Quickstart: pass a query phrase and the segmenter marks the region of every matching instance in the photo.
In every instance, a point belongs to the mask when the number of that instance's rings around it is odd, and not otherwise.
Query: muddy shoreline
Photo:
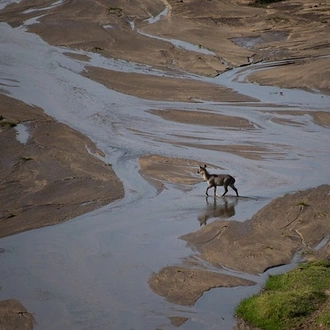
[[[46,114],[39,108],[30,106],[0,93],[1,111],[1,142],[0,150],[2,157],[0,166],[2,175],[0,195],[0,238],[26,231],[63,222],[117,200],[124,196],[123,186],[110,166],[105,163],[102,151],[98,150],[93,142],[81,134],[58,122]],[[17,131],[17,124],[26,129],[26,141],[19,141],[19,131]]]
[[[168,77],[122,72],[89,66],[80,75],[102,84],[109,89],[148,100],[166,100],[182,102],[197,102],[203,100],[215,102],[258,103],[258,99],[239,94],[230,89],[181,77],[182,72],[210,77],[239,66],[249,65],[249,61],[292,59],[292,64],[256,72],[246,77],[249,82],[286,88],[299,88],[329,93],[330,56],[328,46],[330,2],[281,2],[259,7],[250,6],[245,2],[228,3],[209,1],[164,1],[144,0],[141,6],[119,2],[115,9],[109,7],[106,1],[68,1],[54,7],[52,1],[44,1],[36,6],[33,1],[26,0],[6,7],[0,13],[0,20],[14,27],[23,26],[31,19],[42,14],[36,23],[26,25],[27,30],[38,35],[49,44],[93,52],[109,58],[115,58],[151,66],[167,72]],[[26,231],[63,222],[124,197],[124,188],[110,164],[106,164],[103,153],[88,138],[48,116],[39,108],[25,104],[2,93],[0,97],[2,122],[6,123],[0,129],[1,145],[0,238]],[[155,293],[176,304],[188,306],[193,305],[202,294],[212,288],[254,284],[250,281],[203,269],[195,256],[222,270],[223,267],[251,274],[258,274],[277,265],[289,263],[297,252],[303,252],[310,258],[328,258],[330,246],[328,241],[317,249],[319,243],[329,236],[330,204],[329,185],[325,185],[283,196],[273,201],[244,223],[228,220],[218,220],[207,224],[202,218],[200,230],[178,237],[199,252],[179,265],[165,267],[150,276],[149,285]],[[158,155],[147,154],[137,159],[141,176],[154,185],[160,193],[167,183],[185,187],[202,182],[195,176],[198,163],[192,159],[171,158]],[[253,130],[259,128],[254,123],[234,116],[226,116],[205,111],[162,110],[150,109],[149,113],[170,122],[226,128],[230,130]],[[273,149],[238,143],[234,146],[198,144],[199,148],[228,152],[251,160],[273,154]],[[16,311],[27,312],[20,303],[9,300],[1,302],[0,313],[6,314],[5,323],[9,328],[21,315]],[[313,117],[314,123],[327,129],[330,125],[330,116],[328,111],[310,111],[306,108],[303,114]],[[180,40],[199,46],[199,52],[176,46],[163,40],[164,36],[169,39]],[[163,18],[154,24],[148,24],[146,20],[161,13],[165,6],[169,9]],[[17,124],[27,130],[28,137],[25,143],[18,140]],[[196,143],[178,142],[174,138],[171,144],[197,148]],[[187,320],[169,316],[173,325],[179,326]],[[21,329],[33,329],[33,319],[28,318]],[[292,119],[287,120],[283,111],[283,121],[290,125],[297,125]],[[80,60],[88,62],[88,56],[79,56]],[[78,56],[68,50],[67,57]],[[222,212],[231,212],[228,207]]]

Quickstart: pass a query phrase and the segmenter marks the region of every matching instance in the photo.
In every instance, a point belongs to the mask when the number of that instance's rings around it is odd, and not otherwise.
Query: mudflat
[[[55,224],[68,220],[106,204],[123,197],[124,193],[122,185],[109,164],[104,163],[102,151],[96,148],[95,144],[83,135],[49,117],[39,108],[33,107],[0,93],[1,113],[1,143],[0,148],[1,158],[0,162],[1,174],[0,205],[0,237],[11,235],[24,231]],[[27,135],[20,140],[23,132]]]
[[[36,12],[40,16],[35,24],[28,25],[28,31],[36,33],[50,44],[72,48],[97,52],[106,57],[116,58],[145,64],[171,72],[189,72],[211,77],[232,68],[263,60],[290,60],[287,66],[255,73],[246,79],[259,83],[286,87],[320,89],[329,93],[328,79],[330,66],[328,48],[330,1],[315,2],[311,1],[283,1],[258,6],[248,1],[179,1],[173,0],[155,1],[149,0],[124,2],[116,1],[116,6],[109,6],[108,1],[69,1],[57,6],[51,6],[53,1],[43,1],[36,3],[27,0],[5,7],[0,14],[0,19],[15,27],[36,16]],[[155,83],[152,87],[151,77],[140,76],[116,73],[120,77],[120,85],[127,87],[126,93],[131,93],[130,82],[139,81],[152,91],[152,98],[161,97],[162,92]],[[91,67],[88,71],[91,78],[103,81],[109,78],[110,72]],[[199,50],[190,51],[182,47],[175,47],[167,39],[184,41],[198,46]],[[166,5],[167,10],[158,22],[149,25],[148,19],[156,16],[164,10]],[[107,83],[121,90],[118,79],[113,79]],[[193,88],[194,82],[184,81],[184,89]],[[225,101],[231,93],[227,90],[223,95]],[[140,88],[133,94],[145,93],[144,89]],[[166,91],[167,79],[162,82]],[[199,92],[203,93],[204,88],[199,86]],[[152,35],[158,38],[151,38],[147,35]],[[186,97],[195,96],[187,93]],[[205,89],[210,89],[207,83]],[[155,76],[156,82],[160,79]]]

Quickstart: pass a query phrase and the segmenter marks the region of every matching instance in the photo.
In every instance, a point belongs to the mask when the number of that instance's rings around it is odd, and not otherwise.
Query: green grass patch
[[[321,307],[327,300],[326,290],[330,289],[330,263],[323,261],[315,261],[299,265],[293,270],[285,274],[270,276],[266,282],[264,288],[260,294],[244,299],[236,308],[235,312],[237,317],[242,319],[249,324],[255,327],[266,330],[281,330],[290,329],[304,322],[310,315]],[[318,321],[324,325],[330,322],[330,312],[325,308],[323,319]]]
[[[0,120],[0,127],[5,128],[11,128],[17,126],[17,123],[13,122],[7,121],[2,117],[3,119]]]
[[[327,328],[330,329],[330,306],[327,307],[329,308],[327,308],[321,312],[317,319],[318,324],[322,325],[322,326]]]

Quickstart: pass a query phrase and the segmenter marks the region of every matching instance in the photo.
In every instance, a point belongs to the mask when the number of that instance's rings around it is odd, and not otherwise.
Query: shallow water
[[[14,127],[17,132],[16,136],[17,140],[23,144],[26,144],[29,138],[29,130],[27,126],[24,124],[20,123]]]
[[[329,96],[297,90],[290,90],[245,83],[244,78],[250,71],[263,69],[264,65],[281,65],[281,63],[259,64],[232,70],[214,79],[182,73],[187,77],[221,84],[258,99],[261,103],[233,104],[202,101],[196,103],[148,101],[116,92],[79,75],[86,63],[64,56],[69,49],[49,46],[38,37],[25,32],[24,28],[14,29],[0,22],[0,78],[1,90],[24,102],[42,107],[46,113],[90,137],[105,154],[104,161],[111,164],[125,186],[125,198],[112,204],[59,225],[36,230],[1,239],[0,248],[4,249],[0,256],[0,300],[11,298],[19,299],[29,311],[34,313],[37,321],[36,329],[141,329],[172,328],[168,316],[190,317],[181,329],[231,329],[234,323],[232,312],[236,303],[243,297],[257,291],[267,275],[252,277],[260,283],[250,288],[215,289],[205,293],[193,307],[184,307],[171,304],[151,291],[147,282],[152,273],[167,265],[180,264],[181,259],[194,253],[178,236],[200,229],[200,218],[207,213],[209,223],[221,213],[222,199],[217,205],[218,213],[212,214],[204,195],[205,182],[183,190],[169,184],[160,194],[139,175],[138,157],[147,154],[159,154],[170,157],[181,157],[220,165],[237,178],[237,187],[243,197],[234,204],[227,198],[233,210],[223,217],[244,222],[272,199],[286,193],[323,184],[330,176],[329,129],[316,125],[306,111],[329,111]],[[216,113],[244,118],[255,124],[255,130],[235,130],[167,122],[147,112],[151,109],[207,110]],[[243,144],[264,147],[270,151],[260,152],[260,159],[251,159],[228,153],[204,149],[186,148],[172,145],[172,141],[227,145]],[[94,53],[77,52],[91,57],[90,64],[124,72],[140,72],[157,75],[166,74],[150,67],[124,61],[104,58]],[[274,110],[292,110],[294,114],[287,111],[283,114]],[[284,271],[280,268],[271,271]]]

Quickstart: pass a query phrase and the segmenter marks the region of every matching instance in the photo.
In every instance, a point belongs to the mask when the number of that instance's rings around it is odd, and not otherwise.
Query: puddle
[[[282,41],[287,39],[288,33],[281,31],[269,31],[262,33],[257,36],[231,38],[230,40],[235,44],[241,47],[249,49],[252,48],[257,45],[262,43],[274,41]]]
[[[105,29],[111,29],[114,27],[112,25],[109,24],[101,26]]]
[[[17,131],[16,137],[19,142],[23,144],[26,144],[29,138],[29,131],[28,127],[24,124],[20,124],[22,123],[19,124],[15,126],[15,130]]]

